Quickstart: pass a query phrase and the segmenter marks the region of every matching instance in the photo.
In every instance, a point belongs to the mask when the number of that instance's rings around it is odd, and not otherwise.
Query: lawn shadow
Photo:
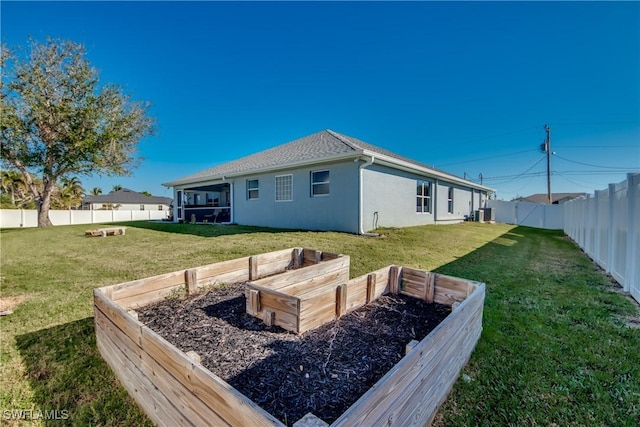
[[[47,425],[75,425],[79,426],[98,425],[150,425],[149,421],[138,409],[135,403],[119,385],[116,378],[102,358],[96,346],[94,323],[93,316],[87,318],[25,334],[16,337],[16,346],[20,353],[26,370],[26,376],[33,391],[33,399],[36,405],[33,412],[40,411],[44,414],[40,419]],[[46,419],[45,414],[52,414],[59,419]]]
[[[243,234],[266,233],[278,233],[297,232],[301,230],[293,229],[285,229],[229,224],[198,224],[184,223],[182,224],[164,221],[128,221],[115,223],[117,225],[163,232],[181,234],[188,234],[203,237],[214,237]]]

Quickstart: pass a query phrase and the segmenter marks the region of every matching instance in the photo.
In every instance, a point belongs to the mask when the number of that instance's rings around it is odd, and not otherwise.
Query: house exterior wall
[[[331,230],[358,233],[359,200],[358,165],[352,161],[345,162],[317,165],[262,174],[256,174],[233,178],[233,221],[239,224],[281,228],[316,230]],[[329,170],[329,195],[311,196],[311,172]],[[292,201],[275,201],[276,176],[292,175]],[[259,179],[259,194],[257,199],[248,199],[247,188],[247,180]]]
[[[463,221],[466,215],[471,215],[472,189],[432,178],[412,173],[401,171],[374,163],[363,170],[363,229],[368,232],[376,227],[400,227]],[[416,213],[416,188],[418,180],[432,183],[431,205],[431,213]],[[474,197],[474,210],[487,198],[485,194],[473,189]],[[449,187],[453,187],[453,213],[449,212],[448,205]]]

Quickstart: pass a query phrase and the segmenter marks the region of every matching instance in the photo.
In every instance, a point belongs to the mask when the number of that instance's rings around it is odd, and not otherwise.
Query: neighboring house
[[[124,188],[123,189],[102,195],[96,195],[86,196],[82,201],[82,208],[87,210],[91,209],[96,210],[104,209],[131,210],[158,210],[169,211],[173,199],[167,197],[149,196]]]
[[[288,143],[163,184],[174,189],[174,221],[195,219],[199,222],[203,221],[283,228],[342,231],[362,234],[377,227],[397,227],[462,221],[474,211],[484,206],[488,194],[492,189],[433,168],[356,139],[329,130],[325,130]]]
[[[562,204],[573,199],[581,197],[586,196],[586,193],[551,193],[552,204]],[[541,203],[546,204],[548,200],[548,196],[546,192],[541,194],[535,194],[525,197],[520,197],[515,199],[515,201],[527,202],[536,203]]]

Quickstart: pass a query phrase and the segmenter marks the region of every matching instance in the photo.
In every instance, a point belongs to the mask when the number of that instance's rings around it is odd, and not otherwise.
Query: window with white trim
[[[311,195],[315,196],[330,195],[330,173],[327,169],[322,171],[311,171]]]
[[[291,174],[287,175],[275,176],[275,201],[292,201],[292,175]]]
[[[416,202],[416,212],[421,213],[431,213],[431,183],[423,181],[417,181]]]
[[[248,200],[257,199],[259,198],[259,180],[255,179],[256,180],[247,180],[246,182],[247,194],[247,198]]]
[[[454,211],[454,189],[453,187],[449,187],[448,192],[448,213],[453,213]]]

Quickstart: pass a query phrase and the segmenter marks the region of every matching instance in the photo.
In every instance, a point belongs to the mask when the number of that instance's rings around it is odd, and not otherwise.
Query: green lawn
[[[432,226],[384,230],[385,238],[369,238],[345,234],[272,230],[246,227],[178,224],[128,223],[127,235],[104,238],[84,238],[85,225],[45,229],[1,230],[1,295],[4,301],[19,302],[12,315],[0,318],[1,339],[0,348],[0,424],[6,424],[6,409],[67,410],[70,418],[64,424],[113,426],[149,424],[100,357],[95,344],[92,313],[92,288],[233,258],[295,246],[304,246],[351,255],[352,278],[392,263],[432,270],[487,283],[483,334],[469,363],[437,418],[438,425],[559,425],[599,425],[636,426],[640,424],[640,330],[626,326],[629,318],[638,316],[638,307],[615,290],[615,286],[562,233],[518,227],[469,223],[452,226]]]

